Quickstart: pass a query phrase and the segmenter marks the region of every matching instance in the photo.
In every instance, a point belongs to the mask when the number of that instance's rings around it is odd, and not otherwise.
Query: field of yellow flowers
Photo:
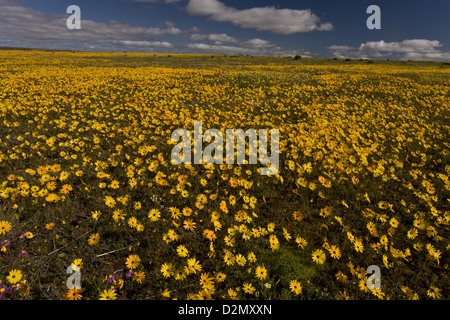
[[[0,299],[449,299],[450,145],[450,69],[447,63],[433,63],[233,56],[96,53],[1,50],[0,59]],[[193,121],[202,121],[204,128],[280,129],[280,167],[276,176],[259,175],[260,165],[171,164],[171,133],[180,127],[193,131]],[[381,268],[381,289],[369,289],[366,283],[370,264]],[[68,289],[69,267],[81,276],[81,286]]]

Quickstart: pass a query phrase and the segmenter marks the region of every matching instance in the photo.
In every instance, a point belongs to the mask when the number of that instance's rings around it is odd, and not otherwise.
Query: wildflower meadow
[[[39,50],[0,50],[0,299],[104,300],[165,299],[276,299],[449,299],[450,145],[450,65],[442,62],[429,62],[209,55],[103,53]],[[201,121],[203,131],[214,127],[225,135],[227,129],[279,130],[279,166],[275,174],[261,175],[262,163],[172,163],[171,152],[178,142],[172,139],[172,132],[181,128],[193,133],[194,121]],[[380,267],[380,286],[374,289],[367,285],[369,265]]]

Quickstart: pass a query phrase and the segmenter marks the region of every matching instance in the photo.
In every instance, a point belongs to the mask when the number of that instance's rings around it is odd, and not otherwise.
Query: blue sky
[[[448,34],[450,27],[450,0],[411,1],[401,0],[351,0],[347,1],[315,0],[282,0],[278,1],[260,0],[54,0],[0,0],[0,45],[73,50],[147,52],[268,55],[289,56],[334,57],[427,60],[441,60],[450,61],[450,38]],[[381,30],[369,30],[366,26],[367,15],[366,10],[369,5],[378,5],[381,10]],[[69,5],[78,5],[81,10],[81,30],[68,30],[66,24],[69,15],[65,11]]]

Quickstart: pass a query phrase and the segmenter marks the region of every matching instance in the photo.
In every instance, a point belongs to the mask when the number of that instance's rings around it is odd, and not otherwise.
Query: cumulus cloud
[[[68,30],[66,23],[69,14],[52,14],[36,11],[32,9],[19,6],[3,5],[0,11],[0,28],[2,31],[0,38],[4,44],[11,46],[45,47],[52,49],[64,49],[81,50],[95,47],[96,45],[115,47],[119,50],[121,45],[128,47],[131,45],[147,47],[151,46],[169,48],[169,42],[153,38],[158,37],[179,35],[185,32],[174,26],[173,23],[167,23],[165,28],[154,27],[148,28],[134,26],[118,21],[110,21],[106,23],[101,23],[85,19],[81,19],[81,30]]]
[[[250,55],[261,56],[293,56],[300,54],[305,57],[310,57],[311,53],[305,50],[301,50],[285,49],[267,40],[259,38],[253,38],[249,40],[245,40],[222,33],[221,34],[213,33],[207,34],[199,32],[195,32],[189,36],[189,39],[195,41],[200,41],[196,43],[191,43],[186,46],[187,49],[197,52],[212,54]]]
[[[438,49],[443,46],[438,40],[416,39],[409,39],[399,42],[372,41],[364,43],[357,47],[333,45],[328,47],[334,56],[340,58],[392,58],[404,60],[450,60],[450,52],[445,52]]]
[[[240,46],[220,45],[213,44],[197,43],[192,43],[187,45],[188,48],[198,51],[207,53],[222,54],[248,55],[266,55],[265,53],[257,48],[253,48]]]
[[[105,23],[84,19],[82,13],[81,30],[68,30],[66,22],[70,14],[53,14],[41,12],[18,5],[10,5],[10,0],[0,0],[3,5],[0,11],[0,44],[8,46],[27,47],[53,49],[110,51],[155,52],[182,52],[223,54],[268,55],[283,56],[300,54],[308,57],[308,51],[286,50],[267,40],[256,38],[245,40],[223,33],[204,33],[196,26],[188,30],[183,30],[176,27],[174,22],[166,21],[162,27],[148,27],[135,26],[119,21],[109,21]]]
[[[305,57],[310,57],[310,52],[303,50],[282,49],[283,48],[263,39],[256,38],[246,41],[239,41],[239,43],[232,45],[228,45],[213,43],[215,44],[207,43],[192,43],[187,45],[187,48],[204,53],[219,54],[249,55],[260,56],[293,56],[300,54]]]
[[[120,40],[122,41],[118,41],[114,42],[116,43],[128,46],[148,47],[156,47],[171,48],[175,47],[170,43],[166,41],[142,41],[138,40],[136,41],[124,40]]]
[[[322,23],[319,17],[312,13],[310,9],[303,10],[287,9],[277,9],[274,7],[256,7],[248,9],[240,10],[230,7],[217,0],[190,0],[185,9],[188,14],[193,15],[201,15],[208,16],[210,20],[221,22],[229,22],[240,27],[262,31],[268,31],[278,34],[290,34],[315,31],[329,31],[333,29],[332,23]]]
[[[207,34],[195,33],[191,35],[190,34],[190,39],[193,40],[198,41],[207,40],[215,42],[218,44],[227,43],[236,43],[240,41],[237,38],[230,36],[224,33],[220,34],[215,33]]]
[[[246,46],[257,48],[262,48],[273,47],[274,45],[269,41],[262,39],[258,38],[254,38],[244,42],[243,41],[243,45]]]
[[[188,48],[209,53],[222,54],[226,53],[229,54],[247,54],[252,53],[248,50],[244,48],[234,46],[224,45],[219,45],[200,43],[192,43],[187,45]]]
[[[268,56],[293,56],[300,54],[305,57],[309,57],[311,53],[304,50],[287,50],[267,40],[259,38],[255,38],[248,40],[243,40],[223,33],[221,34],[213,33],[207,34],[199,32],[190,34],[189,39],[195,41],[202,41],[199,43],[191,43],[186,46],[186,48],[199,52],[205,53],[218,54],[256,55],[259,56],[263,55]]]

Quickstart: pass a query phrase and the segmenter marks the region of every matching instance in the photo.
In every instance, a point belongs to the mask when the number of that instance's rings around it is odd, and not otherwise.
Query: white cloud
[[[248,40],[244,40],[224,34],[218,34],[214,33],[210,34],[194,33],[188,38],[195,41],[203,41],[200,43],[191,43],[187,45],[187,48],[205,53],[218,54],[234,54],[266,56],[293,56],[300,54],[306,57],[310,56],[310,53],[304,50],[287,50],[267,40],[259,38],[255,38]]]
[[[265,48],[275,46],[271,42],[263,39],[258,38],[254,38],[244,42],[243,45],[246,46],[254,47],[259,48]]]
[[[3,6],[0,11],[0,28],[1,32],[0,39],[7,41],[7,45],[14,46],[44,47],[58,49],[88,49],[95,45],[109,46],[120,45],[124,45],[128,46],[134,41],[135,45],[140,46],[153,44],[155,46],[169,48],[167,41],[161,41],[152,37],[180,35],[185,32],[178,28],[169,22],[166,28],[153,27],[149,28],[134,26],[118,21],[110,21],[106,23],[101,23],[85,19],[81,20],[81,30],[68,30],[65,22],[70,14],[51,14],[36,11],[32,9],[19,6]],[[127,45],[125,41],[131,41]]]
[[[242,55],[253,55],[257,56],[270,55],[293,55],[287,53],[280,50],[276,52],[271,52],[267,50],[258,48],[246,47],[242,46],[220,45],[214,44],[196,43],[192,43],[187,45],[188,48],[198,51],[206,53],[219,54]]]
[[[239,41],[237,38],[230,36],[226,34],[222,33],[223,34],[212,34],[208,35],[208,40],[212,41],[225,42],[231,43],[235,43]]]
[[[223,33],[204,33],[196,26],[188,30],[183,30],[176,27],[174,22],[168,21],[161,27],[145,27],[135,26],[119,21],[109,21],[105,23],[84,19],[82,13],[81,30],[68,30],[66,23],[69,14],[56,14],[44,13],[20,6],[5,5],[0,8],[0,41],[1,45],[53,49],[113,51],[128,51],[143,52],[147,51],[172,52],[190,52],[255,55],[293,56],[297,54],[304,56],[308,55],[307,51],[286,50],[267,40],[256,38],[245,40]],[[196,43],[184,44],[187,39],[203,43]],[[0,0],[0,3],[6,3],[7,0]]]
[[[189,36],[190,39],[196,41],[200,41],[207,40],[212,41],[218,43],[236,43],[240,41],[236,38],[223,33],[221,34],[213,33],[209,34],[205,34],[195,33]]]
[[[372,41],[363,43],[358,47],[331,45],[327,48],[332,51],[332,52],[335,57],[342,58],[392,58],[404,60],[450,60],[450,52],[444,52],[438,49],[443,46],[438,40],[416,39],[409,39],[398,42]]]
[[[363,52],[377,52],[381,51],[402,53],[409,52],[424,52],[422,53],[431,52],[436,52],[436,48],[442,46],[439,41],[435,40],[432,41],[423,39],[414,39],[410,40],[405,40],[401,42],[386,42],[382,40],[381,41],[364,43],[360,45],[359,50]]]
[[[185,10],[189,15],[203,15],[208,16],[210,20],[221,22],[230,22],[242,28],[255,29],[261,31],[268,31],[278,34],[291,34],[303,32],[310,32],[315,30],[322,31],[329,31],[333,29],[332,23],[321,23],[320,18],[316,15],[312,13],[310,9],[303,10],[287,9],[277,9],[274,7],[256,7],[248,9],[240,10],[230,7],[217,0],[190,0]]]
[[[172,21],[166,21],[165,24],[165,26],[171,28],[171,27],[175,27],[175,23]]]
[[[247,48],[237,47],[238,46],[219,45],[200,43],[194,43],[186,45],[188,48],[197,50],[210,53],[223,54],[252,54],[255,52]]]
[[[201,32],[201,29],[196,26],[195,26],[190,29],[188,30],[193,33],[197,33]]]
[[[328,49],[338,51],[345,51],[354,50],[355,48],[350,46],[346,46],[332,45],[333,46],[329,46]]]
[[[166,41],[140,41],[120,40],[122,41],[118,41],[114,42],[116,43],[128,46],[148,47],[156,47],[171,48],[175,47],[172,44]]]
[[[262,56],[294,56],[300,54],[305,57],[308,57],[309,52],[301,50],[286,50],[278,46],[271,44],[265,47],[259,46],[252,46],[247,42],[243,42],[237,45],[220,45],[216,44],[196,43],[187,44],[187,48],[193,49],[201,52],[215,54],[247,55]]]

